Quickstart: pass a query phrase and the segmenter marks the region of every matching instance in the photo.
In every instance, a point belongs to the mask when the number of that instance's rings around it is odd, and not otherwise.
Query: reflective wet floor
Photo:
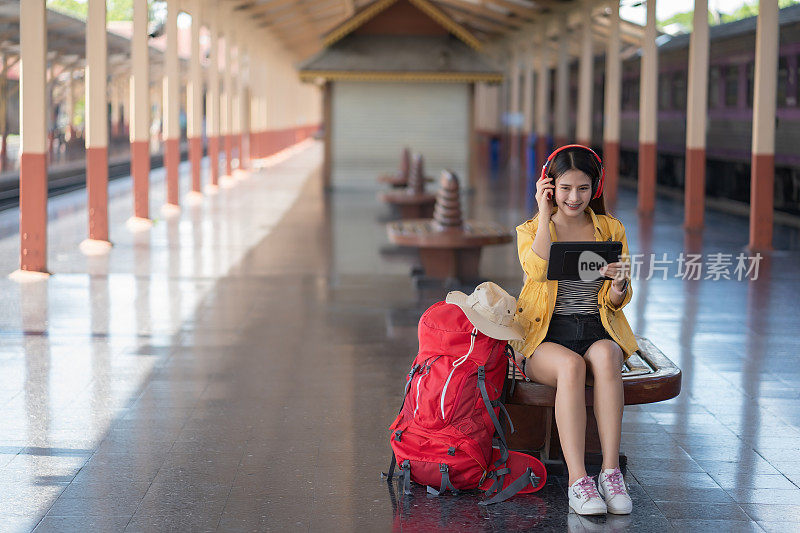
[[[131,234],[123,229],[129,198],[117,195],[112,211],[114,248],[109,256],[86,258],[77,251],[86,220],[78,208],[52,221],[50,263],[55,275],[45,283],[17,285],[3,277],[0,348],[0,519],[2,531],[648,531],[796,531],[800,525],[800,320],[800,249],[795,231],[778,227],[775,252],[763,257],[756,281],[736,279],[733,265],[728,279],[682,279],[674,266],[633,282],[634,296],[625,311],[634,332],[649,338],[683,370],[683,391],[670,402],[625,408],[622,445],[634,507],[632,516],[587,518],[568,515],[564,477],[551,475],[544,490],[484,509],[476,493],[430,499],[419,486],[403,498],[377,474],[389,465],[388,427],[401,403],[405,375],[416,351],[416,322],[426,307],[444,297],[447,289],[429,284],[418,290],[409,276],[415,258],[389,246],[383,224],[390,214],[370,190],[320,194],[320,146],[310,146],[194,206],[185,206],[179,218],[160,219],[149,234]],[[681,205],[659,198],[657,216],[647,221],[635,215],[635,192],[623,189],[614,212],[626,226],[631,252],[677,258],[681,251],[737,256],[747,243],[747,219],[709,212],[703,236],[687,237],[681,228]],[[501,178],[479,181],[465,199],[469,215],[513,225],[527,218],[522,184]],[[517,294],[522,282],[514,244],[485,250],[481,267],[483,275]],[[1,240],[4,274],[14,269],[17,240]]]

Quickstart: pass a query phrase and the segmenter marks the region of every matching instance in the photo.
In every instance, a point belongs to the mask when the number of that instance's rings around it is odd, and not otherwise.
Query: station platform
[[[164,198],[163,170],[153,171],[151,201],[156,223],[148,233],[131,233],[124,225],[132,204],[125,178],[112,183],[110,210],[112,250],[107,256],[85,257],[77,246],[86,234],[85,193],[69,193],[51,202],[49,281],[19,284],[6,278],[17,266],[18,236],[0,238],[0,523],[4,531],[672,531],[796,531],[800,520],[800,284],[800,240],[795,229],[776,227],[775,251],[763,254],[756,280],[718,279],[686,280],[673,276],[635,280],[633,300],[624,310],[634,332],[652,340],[683,372],[682,393],[672,401],[624,409],[622,444],[634,509],[631,515],[587,519],[567,514],[566,478],[552,475],[543,490],[487,508],[478,507],[479,493],[428,499],[420,486],[402,499],[377,475],[389,465],[388,427],[401,404],[405,377],[417,348],[416,325],[422,311],[446,295],[445,287],[416,288],[409,276],[414,258],[389,248],[384,225],[388,209],[375,200],[374,190],[321,191],[322,146],[310,141],[265,161],[266,167],[167,219],[156,213]],[[682,204],[659,197],[654,218],[637,217],[634,191],[623,189],[613,212],[625,224],[631,252],[676,258],[680,252],[739,254],[748,242],[747,219],[708,211],[703,235],[687,237],[682,228]],[[464,202],[470,218],[495,220],[511,228],[528,218],[521,184],[500,178],[476,183]],[[484,250],[482,275],[517,295],[523,282],[514,244]],[[188,167],[181,166],[183,191],[188,190]],[[10,215],[3,215],[0,227],[13,225]]]

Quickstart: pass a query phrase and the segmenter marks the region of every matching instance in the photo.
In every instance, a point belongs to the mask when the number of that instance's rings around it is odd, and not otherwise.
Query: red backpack
[[[419,350],[406,381],[403,406],[391,427],[390,442],[394,454],[387,478],[393,477],[396,464],[400,469],[398,476],[402,483],[403,493],[410,494],[410,480],[428,486],[428,492],[437,496],[447,490],[484,488],[491,497],[480,504],[498,503],[518,493],[534,492],[544,485],[546,473],[543,463],[528,455],[509,451],[498,416],[501,411],[506,415],[513,434],[513,425],[500,399],[503,394],[507,376],[509,360],[514,363],[514,352],[507,342],[490,338],[477,330],[457,305],[438,302],[429,308],[421,317],[418,328]],[[497,447],[493,449],[493,436]]]

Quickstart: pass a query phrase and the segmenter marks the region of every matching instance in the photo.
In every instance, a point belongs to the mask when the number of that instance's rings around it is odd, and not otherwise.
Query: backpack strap
[[[402,472],[397,476],[402,479],[402,493],[408,495],[410,494],[410,462],[406,458],[400,466]]]
[[[505,442],[505,437],[500,423],[495,414],[492,401],[489,398],[485,383],[485,366],[478,366],[477,385],[479,389],[486,408],[489,414],[496,431],[502,441]]]
[[[493,471],[489,473],[487,477],[494,478],[495,480],[493,484],[486,491],[487,496],[490,496],[502,490],[505,475],[511,472],[509,468],[501,468]]]
[[[513,423],[507,410],[504,404],[500,401],[495,401],[491,403],[499,408],[504,414],[508,422],[511,435],[515,433],[515,429]]]
[[[477,385],[481,393],[482,399],[494,426],[499,440],[501,455],[500,459],[493,466],[498,467],[508,460],[508,448],[504,433],[497,417],[494,411],[494,403],[489,399],[485,384],[485,366],[478,366]]]
[[[437,497],[442,494],[449,489],[453,494],[457,494],[458,490],[452,485],[449,479],[449,466],[444,463],[440,463],[440,471],[442,474],[441,482],[439,490],[437,490],[430,486],[427,486],[427,493]]]
[[[401,471],[397,476],[400,481],[401,479],[401,487],[404,494],[410,494],[410,462],[406,458],[400,466]],[[394,475],[394,471],[397,464],[396,457],[393,452],[388,474],[381,472],[380,477],[382,479],[386,478],[390,483]]]
[[[523,489],[529,484],[531,484],[535,487],[539,484],[540,478],[534,474],[531,467],[528,467],[524,473],[507,487],[501,491],[495,494],[492,498],[479,502],[479,505],[486,506],[504,501],[513,496]]]
[[[404,387],[403,401],[399,410],[398,413],[402,412],[407,396],[407,394],[414,376],[416,372],[420,369],[421,365],[417,364],[413,366],[408,374],[407,381]]]
[[[390,465],[388,472],[388,474],[383,472],[380,473],[380,479],[387,479],[391,481],[394,475],[394,471],[396,467],[396,458],[393,452],[392,455]]]
[[[506,380],[508,387],[504,386],[503,394],[501,397],[505,400],[509,396],[513,396],[516,384],[516,374],[518,369],[522,378],[527,382],[531,381],[524,372],[524,361],[523,364],[523,368],[520,368],[516,361],[514,348],[508,343],[505,348],[505,354],[508,358],[511,364],[512,370],[512,376],[509,385],[508,383],[508,379]]]

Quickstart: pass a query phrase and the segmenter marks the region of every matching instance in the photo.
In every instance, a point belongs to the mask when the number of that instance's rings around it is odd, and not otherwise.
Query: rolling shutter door
[[[437,177],[443,168],[455,170],[463,184],[467,180],[469,133],[469,93],[467,84],[447,83],[412,83],[340,82],[333,83],[332,122],[332,186],[380,187],[376,181],[378,174],[391,172],[398,168],[401,152],[404,146],[409,146],[413,153],[420,152],[425,159],[426,174]]]

